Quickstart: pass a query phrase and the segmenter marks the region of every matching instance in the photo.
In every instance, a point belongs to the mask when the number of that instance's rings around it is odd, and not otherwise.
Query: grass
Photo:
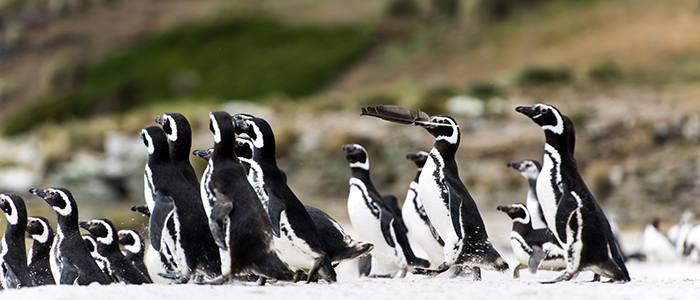
[[[204,98],[222,101],[234,99],[256,100],[273,93],[283,94],[293,98],[308,95],[318,90],[368,48],[372,40],[372,30],[362,26],[320,26],[287,24],[262,18],[216,20],[183,26],[150,37],[137,44],[117,52],[87,68],[84,82],[77,88],[55,92],[9,117],[3,128],[4,135],[13,135],[30,129],[40,121],[50,120],[59,122],[106,112],[123,111],[140,105],[171,101],[180,98]]]

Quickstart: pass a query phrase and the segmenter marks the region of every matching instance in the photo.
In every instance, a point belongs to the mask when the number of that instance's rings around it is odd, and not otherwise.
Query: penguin
[[[153,283],[148,275],[143,273],[130,262],[122,253],[119,246],[117,231],[112,222],[106,219],[94,219],[87,222],[80,222],[80,227],[88,231],[95,239],[97,243],[97,252],[102,256],[106,258],[109,263],[109,270],[116,282],[123,282],[129,284],[136,284]]]
[[[696,263],[700,262],[700,225],[696,225],[689,229],[684,242],[683,250],[682,254],[685,260],[690,261],[688,262]]]
[[[152,204],[148,204],[151,215],[149,222],[150,240],[149,252],[155,250],[160,253],[162,263],[166,273],[161,276],[181,282],[186,282],[193,278],[204,282],[218,279],[221,274],[221,263],[218,248],[209,229],[207,216],[201,203],[200,195],[179,171],[170,158],[168,143],[165,132],[159,126],[149,126],[141,131],[140,135],[149,154],[145,175],[147,179],[144,183],[146,192],[151,192]]]
[[[651,223],[646,225],[643,231],[643,241],[641,251],[645,256],[647,262],[654,263],[666,263],[679,261],[681,253],[677,253],[675,247],[670,239],[659,230],[660,221],[658,218],[654,218]]]
[[[446,260],[435,269],[439,272],[444,272],[454,265],[459,267],[466,266],[474,268],[475,279],[479,281],[480,267],[500,271],[508,270],[508,264],[494,248],[489,240],[484,223],[474,200],[461,180],[459,176],[455,155],[460,143],[460,131],[457,123],[452,117],[443,115],[431,117],[428,122],[420,123],[429,133],[435,137],[435,143],[424,166],[418,181],[418,190],[426,212],[435,228],[444,241],[443,253]]]
[[[334,266],[343,261],[363,257],[369,253],[374,247],[371,243],[367,243],[354,240],[350,235],[348,235],[340,224],[330,216],[323,211],[315,207],[308,205],[304,205],[304,207],[314,223],[320,235],[328,256]],[[236,140],[236,144],[235,153],[248,172],[248,179],[250,183],[255,189],[259,197],[266,197],[263,186],[262,170],[259,164],[253,160],[254,147],[251,139],[247,136],[239,136]]]
[[[543,129],[546,139],[542,169],[537,180],[537,194],[548,225],[566,251],[567,266],[565,272],[552,282],[570,280],[582,270],[590,270],[598,276],[604,276],[614,281],[629,282],[630,277],[610,225],[603,211],[579,174],[574,156],[575,133],[572,121],[553,106],[542,104],[531,106],[518,106],[515,110],[531,119]]]
[[[102,272],[106,275],[114,282],[119,282],[119,280],[114,277],[110,263],[107,258],[102,255],[98,252],[98,245],[95,237],[90,234],[83,234],[81,236],[84,242],[87,247],[89,252]]]
[[[528,267],[530,272],[534,274],[538,269],[547,270],[562,270],[566,268],[565,252],[552,232],[547,228],[534,229],[532,225],[532,218],[527,207],[521,203],[516,203],[505,206],[498,206],[497,210],[504,212],[512,219],[513,223],[510,240],[513,252],[519,263],[514,269],[513,274],[513,278],[519,278],[519,273],[520,269]]]
[[[348,212],[351,223],[358,233],[361,239],[371,242],[376,246],[371,254],[371,269],[368,276],[373,277],[404,277],[409,265],[427,267],[431,264],[425,259],[416,257],[411,248],[406,233],[406,228],[400,225],[404,225],[398,222],[392,209],[388,207],[371,181],[369,158],[366,150],[360,144],[351,144],[342,146],[351,170],[351,177],[349,181]]]
[[[236,133],[240,134],[244,133],[251,137],[255,148],[253,160],[259,164],[263,174],[263,182],[266,197],[260,198],[268,214],[272,227],[274,243],[280,257],[292,270],[297,272],[297,279],[301,279],[304,273],[308,274],[308,282],[314,279],[317,273],[320,277],[329,282],[335,282],[337,277],[317,228],[303,205],[286,182],[286,177],[277,166],[275,155],[275,141],[273,131],[266,120],[249,115],[240,113],[233,116]],[[217,155],[216,148],[213,155]]]
[[[50,257],[51,271],[57,284],[72,284],[87,285],[93,282],[97,282],[101,284],[109,284],[112,282],[102,271],[98,266],[92,257],[79,232],[78,217],[78,206],[69,190],[62,188],[49,188],[45,189],[35,188],[31,188],[29,192],[41,198],[55,210],[57,217],[57,226],[56,233],[51,250]]]
[[[162,126],[163,130],[168,138],[169,149],[170,157],[173,163],[180,172],[198,193],[200,188],[200,183],[192,166],[189,159],[192,140],[192,134],[190,125],[185,116],[179,113],[167,113],[162,116],[155,117],[155,122]]]
[[[30,276],[27,262],[25,238],[27,223],[27,215],[24,201],[19,195],[15,194],[6,193],[0,195],[0,209],[4,212],[7,219],[7,224],[5,233],[0,242],[0,288],[5,289],[14,289],[33,286],[33,282]]]
[[[541,169],[540,163],[534,160],[524,160],[519,162],[511,162],[507,163],[507,166],[518,171],[528,182],[529,187],[526,201],[527,209],[530,215],[533,229],[547,228],[547,224],[537,197],[536,186],[537,178]]]
[[[695,214],[689,210],[685,210],[682,214],[680,219],[678,223],[670,227],[667,233],[669,239],[674,243],[676,250],[678,254],[682,254],[684,251],[686,239],[690,229],[693,227],[693,222],[695,218]]]
[[[229,256],[226,264],[222,266],[224,277],[240,275],[253,274],[269,278],[286,281],[294,280],[294,275],[280,259],[275,251],[272,229],[269,219],[256,193],[248,181],[243,167],[234,152],[235,142],[235,130],[229,113],[222,111],[209,113],[210,123],[210,129],[214,135],[214,149],[210,161],[210,180],[204,188],[209,189],[214,199],[209,226],[217,244],[221,249],[228,250]]]
[[[54,278],[51,272],[50,261],[50,253],[54,238],[54,232],[49,222],[45,217],[39,216],[32,216],[27,219],[26,237],[33,238],[32,248],[28,256],[28,262],[29,274],[35,286],[44,285],[55,284]]]
[[[418,169],[416,175],[409,185],[408,191],[402,207],[401,212],[403,219],[408,231],[408,236],[411,246],[414,250],[421,249],[427,255],[431,267],[436,267],[445,260],[443,250],[444,242],[433,226],[424,208],[418,192],[418,181],[421,173],[429,154],[425,151],[408,154],[406,158],[414,162]]]
[[[135,267],[150,278],[150,275],[144,263],[145,246],[143,240],[140,235],[136,230],[130,229],[123,229],[118,231],[119,243],[120,245],[124,246],[123,254]]]

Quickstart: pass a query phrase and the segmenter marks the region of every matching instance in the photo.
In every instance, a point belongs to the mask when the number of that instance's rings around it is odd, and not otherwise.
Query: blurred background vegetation
[[[359,117],[360,106],[390,104],[419,108],[431,114],[452,114],[461,125],[463,137],[458,159],[462,178],[488,221],[510,226],[508,219],[494,212],[497,205],[525,201],[526,183],[517,173],[504,167],[507,162],[531,158],[541,160],[543,135],[536,125],[513,111],[514,106],[542,102],[553,104],[574,120],[577,132],[576,158],[585,180],[607,213],[617,215],[622,228],[637,229],[658,216],[669,227],[685,209],[700,211],[700,39],[700,3],[696,0],[659,1],[647,0],[371,0],[339,1],[307,0],[0,0],[0,190],[22,194],[27,201],[30,215],[53,215],[45,203],[26,192],[29,187],[63,186],[71,189],[79,200],[82,218],[109,217],[120,227],[143,227],[147,220],[127,208],[143,202],[143,167],[148,156],[137,135],[141,129],[154,124],[154,117],[173,110],[187,115],[194,128],[194,148],[211,148],[207,112],[215,110],[250,113],[266,118],[275,129],[280,166],[287,172],[290,185],[304,203],[320,207],[339,220],[345,220],[349,170],[340,146],[358,142],[369,149],[374,182],[381,191],[403,197],[415,170],[404,154],[430,148],[433,140],[421,129]],[[192,158],[193,165],[201,172],[205,162]]]

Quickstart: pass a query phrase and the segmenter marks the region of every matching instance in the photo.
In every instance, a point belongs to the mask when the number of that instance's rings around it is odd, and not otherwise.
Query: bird
[[[0,242],[0,289],[14,289],[33,286],[33,282],[30,276],[27,260],[25,238],[27,223],[27,215],[25,203],[20,195],[9,193],[0,194],[0,208],[4,213],[7,219],[7,224],[5,233]]]
[[[519,162],[511,162],[507,163],[507,166],[516,170],[528,181],[529,188],[526,200],[527,209],[531,217],[532,226],[534,229],[547,228],[547,224],[538,200],[536,189],[537,178],[541,169],[541,164],[534,160],[525,159]]]
[[[51,272],[50,259],[50,253],[54,238],[54,232],[49,222],[45,217],[39,216],[30,216],[27,221],[26,235],[33,239],[32,247],[28,257],[28,263],[29,273],[35,286],[51,284],[56,284],[53,276]]]
[[[542,169],[537,180],[537,194],[548,225],[566,251],[567,266],[563,274],[551,282],[570,280],[582,270],[591,270],[598,276],[604,276],[613,281],[628,282],[630,278],[622,256],[608,220],[592,194],[579,174],[574,156],[575,134],[573,122],[552,105],[537,104],[532,106],[519,106],[514,110],[528,117],[542,128],[545,134],[544,155]]]
[[[514,269],[513,274],[513,278],[519,278],[519,271],[523,268],[529,268],[530,272],[534,274],[538,269],[551,270],[562,270],[566,268],[565,252],[552,232],[547,227],[535,229],[532,225],[532,218],[527,207],[521,203],[516,203],[505,206],[498,206],[497,210],[504,212],[512,219],[513,223],[510,240],[512,249],[515,256],[519,263]]]
[[[119,282],[119,279],[114,278],[113,274],[109,260],[98,252],[98,245],[95,237],[88,233],[89,234],[82,234],[81,236],[89,252],[102,272],[109,277],[112,282]]]
[[[189,122],[183,114],[171,112],[155,118],[155,122],[161,125],[168,138],[169,151],[171,160],[176,167],[189,183],[199,192],[200,184],[195,171],[190,162],[189,158],[192,141],[192,132]]]
[[[272,229],[269,219],[256,193],[247,180],[245,170],[234,153],[235,141],[235,131],[230,114],[224,111],[217,111],[209,114],[210,122],[210,129],[214,135],[214,149],[210,159],[210,179],[205,187],[214,198],[209,224],[210,229],[219,248],[228,250],[229,257],[224,265],[222,274],[226,277],[251,274],[284,281],[290,281],[294,279],[294,274],[280,259],[275,250]]]
[[[369,157],[365,148],[358,144],[349,144],[342,147],[351,170],[351,177],[349,181],[348,212],[351,222],[361,239],[371,242],[375,247],[371,254],[371,267],[369,277],[402,277],[406,275],[408,265],[415,265],[423,267],[427,267],[431,264],[426,260],[415,256],[406,235],[406,228],[400,225],[404,225],[398,222],[394,214],[394,210],[387,206],[371,180],[370,171]]]
[[[437,232],[424,209],[423,204],[418,193],[418,181],[424,165],[427,160],[429,153],[425,151],[418,152],[409,154],[405,158],[414,162],[418,169],[416,175],[409,185],[409,188],[401,210],[404,222],[408,230],[408,236],[411,246],[414,250],[420,249],[427,255],[431,267],[436,267],[445,260],[443,250],[444,242]]]
[[[659,218],[654,218],[651,223],[647,224],[644,229],[642,237],[643,239],[641,250],[645,257],[647,262],[654,263],[666,263],[679,261],[680,257],[683,253],[677,253],[675,247],[670,239],[659,230],[660,221]]]
[[[76,202],[69,190],[61,187],[45,188],[31,188],[29,192],[41,198],[55,210],[57,217],[57,224],[56,233],[53,244],[51,248],[50,258],[51,270],[56,284],[71,284],[87,285],[93,282],[97,282],[101,284],[110,284],[112,281],[102,271],[94,260],[80,234],[78,220],[79,220],[78,207]]]
[[[109,263],[109,271],[113,278],[118,282],[123,282],[129,284],[136,284],[153,283],[150,277],[134,266],[122,253],[119,247],[119,242],[116,229],[110,220],[102,218],[98,218],[85,222],[79,222],[80,227],[88,231],[95,239],[97,243],[97,252],[102,256],[106,258]]]
[[[148,204],[151,215],[149,221],[150,251],[160,253],[162,266],[157,265],[149,268],[159,269],[165,272],[151,272],[166,278],[180,282],[186,282],[193,278],[199,282],[205,282],[219,278],[221,274],[221,263],[218,248],[209,229],[208,219],[201,201],[201,196],[179,171],[170,159],[169,148],[165,132],[159,126],[148,126],[141,131],[140,136],[149,153],[149,157],[145,169],[145,194],[152,199],[152,204]]]
[[[144,263],[145,246],[143,240],[140,235],[136,230],[130,229],[122,229],[117,232],[119,239],[119,244],[123,246],[124,248],[123,254],[132,264],[144,274],[150,278],[150,275],[146,266]]]
[[[280,257],[293,271],[297,272],[296,280],[301,278],[305,272],[308,276],[307,282],[313,280],[317,273],[320,277],[329,282],[337,282],[337,277],[317,228],[301,202],[287,184],[286,177],[277,165],[275,155],[275,141],[272,129],[267,121],[248,114],[239,113],[234,115],[232,119],[237,134],[245,134],[250,137],[255,147],[253,160],[259,164],[262,171],[265,197],[259,197],[268,214],[272,227],[274,243]],[[215,148],[214,155],[218,152]]]

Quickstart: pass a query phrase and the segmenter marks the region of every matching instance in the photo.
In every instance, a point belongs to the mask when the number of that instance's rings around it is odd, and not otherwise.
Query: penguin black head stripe
[[[350,164],[351,168],[354,167],[366,170],[369,170],[369,161],[368,154],[364,147],[358,144],[348,144],[350,145],[345,145],[341,148],[346,154],[346,159]]]
[[[68,216],[73,212],[75,203],[71,200],[73,195],[67,189],[63,188],[46,188],[48,189],[31,188],[29,192],[42,198],[58,213],[63,216]]]
[[[124,246],[126,250],[132,253],[137,253],[141,252],[141,238],[138,233],[134,230],[128,229],[123,229],[118,231],[119,243]]]
[[[213,153],[213,148],[209,148],[211,149],[203,150],[199,149],[192,152],[193,155],[201,158],[208,161]]]
[[[158,154],[157,157],[165,157],[169,158],[169,148],[167,142],[167,137],[164,131],[158,126],[150,126],[141,130],[140,136],[150,155]]]
[[[413,161],[419,169],[423,169],[422,168],[425,164],[429,155],[429,153],[425,151],[420,151],[415,153],[407,154],[406,158],[409,160]]]
[[[167,113],[162,116],[158,116],[155,118],[155,122],[161,125],[169,140],[173,142],[178,141],[178,127],[176,122],[171,113]],[[175,114],[177,113],[172,113]],[[181,114],[176,114],[179,115]]]
[[[28,218],[26,231],[28,236],[41,243],[46,243],[49,239],[51,228],[47,219],[43,217],[39,216],[33,216]]]
[[[275,145],[274,137],[272,129],[268,122],[266,120],[247,114],[239,113],[232,116],[233,122],[236,128],[236,134],[245,134],[249,136],[255,148],[260,149],[264,147],[268,150],[274,150]],[[274,153],[274,151],[269,152]]]
[[[508,214],[510,218],[514,221],[520,222],[521,223],[526,224],[530,223],[530,216],[524,204],[520,203],[511,204],[506,206],[498,206],[497,209]]]
[[[430,118],[430,123],[424,124],[420,124],[425,128],[436,138],[436,141],[444,140],[451,144],[458,144],[460,139],[460,135],[459,128],[456,121],[452,117],[444,115],[434,116]]]
[[[254,147],[253,142],[251,138],[247,136],[240,136],[236,138],[235,152],[236,156],[240,157],[241,158],[252,159],[253,157],[254,151]]]
[[[0,208],[6,214],[7,220],[10,224],[14,225],[18,225],[20,211],[27,211],[24,207],[24,201],[19,198],[20,201],[16,201],[16,197],[20,197],[15,194],[0,194]],[[18,211],[18,206],[21,206]]]
[[[521,106],[516,107],[516,111],[521,113],[531,118],[532,120],[543,128],[543,130],[548,130],[556,134],[562,134],[564,130],[564,121],[560,112],[554,107],[550,105],[542,104],[537,104],[531,107]]]
[[[88,234],[83,234],[82,237],[86,244],[89,252],[94,256],[100,254],[97,254],[97,243],[92,235]]]
[[[80,227],[89,231],[90,233],[96,240],[98,242],[105,245],[112,245],[115,241],[114,231],[114,227],[110,220],[104,219],[94,219],[87,222],[80,222]]]

